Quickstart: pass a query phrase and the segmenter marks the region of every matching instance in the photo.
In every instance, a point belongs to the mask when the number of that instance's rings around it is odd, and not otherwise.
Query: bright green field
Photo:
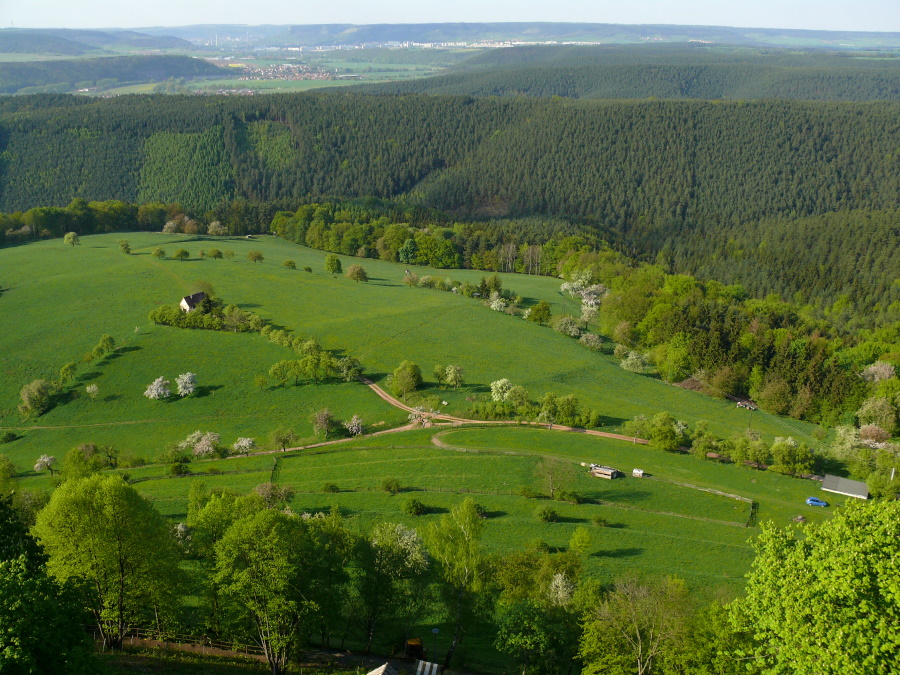
[[[817,491],[816,483],[746,468],[701,461],[689,456],[666,454],[626,442],[534,428],[436,428],[361,440],[313,450],[193,463],[194,476],[173,478],[162,465],[125,470],[139,492],[151,499],[162,513],[176,521],[184,521],[190,484],[199,478],[209,487],[225,487],[245,493],[270,479],[275,458],[280,462],[278,481],[297,490],[291,505],[295,511],[323,511],[337,504],[350,525],[359,532],[384,519],[416,526],[435,520],[465,496],[473,496],[490,513],[484,543],[490,553],[521,549],[528,541],[539,540],[563,550],[576,527],[588,526],[594,537],[584,563],[587,571],[607,582],[632,569],[684,577],[695,590],[739,589],[752,559],[750,540],[758,530],[746,527],[751,511],[749,503],[697,489],[711,488],[757,501],[759,520],[771,520],[783,526],[800,513],[813,522],[827,518],[831,511],[804,506],[803,500]],[[602,462],[621,469],[629,476],[612,481],[591,478],[581,469],[573,488],[587,500],[582,504],[552,503],[562,520],[547,525],[534,518],[534,511],[542,502],[517,495],[522,485],[546,491],[534,469],[543,455],[576,462]],[[413,496],[431,508],[430,514],[418,518],[404,515],[402,505]],[[384,478],[398,478],[405,492],[392,497],[380,489]],[[31,488],[49,487],[49,477],[25,479]],[[630,468],[641,467],[652,477],[640,479],[630,478]],[[340,493],[326,493],[323,489],[328,482],[339,486]],[[599,515],[610,525],[598,528],[592,520]],[[437,447],[432,440],[435,435],[450,448]]]
[[[367,424],[399,425],[406,417],[357,383],[256,390],[252,378],[293,353],[257,335],[191,331],[150,325],[145,317],[153,306],[177,302],[195,280],[208,280],[226,301],[254,311],[299,335],[315,337],[324,347],[360,358],[368,372],[379,380],[406,358],[420,364],[427,379],[434,363],[462,365],[468,385],[458,390],[426,391],[449,403],[444,410],[465,415],[468,395],[487,392],[490,381],[504,377],[526,387],[535,399],[547,391],[577,395],[585,408],[598,409],[612,430],[631,416],[665,410],[691,423],[704,418],[715,432],[726,437],[745,428],[748,414],[730,404],[621,370],[612,357],[596,354],[551,329],[488,310],[478,302],[449,293],[403,286],[404,266],[372,260],[362,261],[372,281],[365,285],[323,272],[324,254],[271,237],[214,240],[173,234],[90,235],[73,249],[56,240],[0,249],[0,355],[0,427],[12,428],[24,437],[2,448],[24,470],[43,452],[59,455],[80,442],[106,443],[151,458],[194,429],[216,431],[227,444],[240,435],[264,439],[272,429],[285,424],[295,426],[302,437],[312,440],[309,413],[326,404],[343,420],[359,412]],[[34,378],[51,377],[68,361],[79,361],[78,392],[90,381],[100,386],[96,402],[82,395],[35,420],[24,420],[17,411],[19,389]],[[504,284],[530,301],[551,300],[554,312],[575,311],[574,303],[558,293],[558,279],[503,274]],[[162,374],[171,380],[185,370],[196,373],[204,395],[166,403],[151,401],[141,395],[151,381]],[[768,436],[809,433],[810,425],[756,414],[752,425]],[[106,361],[81,364],[81,358],[107,332],[128,348]],[[160,245],[170,254],[183,245],[195,258],[189,261],[155,260],[148,252]],[[197,259],[198,250],[216,247],[236,252],[233,260]],[[416,270],[449,278],[476,281],[482,272]],[[123,256],[115,241],[127,235],[135,253]],[[266,261],[257,265],[246,260],[247,250],[262,250]],[[294,259],[301,270],[288,270],[280,265],[284,259]]]
[[[195,429],[219,432],[225,445],[244,435],[263,441],[276,426],[292,425],[301,437],[297,445],[314,442],[310,413],[326,405],[342,420],[358,412],[372,431],[402,425],[407,417],[359,383],[257,388],[252,379],[293,353],[258,335],[186,330],[150,325],[145,317],[154,306],[177,302],[197,279],[210,282],[225,302],[238,304],[299,335],[314,337],[326,348],[358,357],[371,377],[380,381],[405,358],[420,363],[427,379],[435,363],[462,365],[468,385],[457,391],[430,386],[423,393],[448,403],[442,409],[465,416],[471,395],[485,395],[490,381],[504,377],[527,387],[535,399],[546,391],[577,395],[584,407],[601,410],[607,430],[614,430],[631,416],[665,410],[691,423],[704,418],[724,437],[745,429],[748,415],[729,404],[621,370],[612,357],[594,353],[556,332],[485,308],[479,302],[447,293],[404,286],[404,266],[364,260],[371,282],[363,285],[323,271],[324,254],[271,237],[217,240],[179,235],[137,234],[88,236],[74,249],[57,240],[0,249],[0,430],[14,429],[22,438],[0,447],[20,467],[23,487],[48,491],[56,479],[31,472],[35,458],[46,452],[59,458],[80,442],[97,442],[151,459]],[[609,582],[629,570],[681,576],[698,594],[738,593],[753,556],[749,503],[697,489],[708,488],[755,500],[758,518],[783,525],[801,513],[813,522],[829,517],[831,510],[806,507],[802,500],[818,491],[813,482],[661,452],[633,443],[533,427],[465,427],[442,427],[367,438],[316,449],[192,463],[193,476],[173,478],[162,463],[125,470],[137,490],[174,522],[184,521],[190,487],[195,480],[244,492],[271,479],[274,459],[279,459],[278,481],[297,490],[290,506],[297,512],[325,510],[337,504],[350,527],[363,532],[373,523],[386,520],[418,526],[435,520],[469,494],[487,508],[484,549],[496,553],[520,549],[536,539],[563,551],[577,526],[588,527],[593,538],[583,564],[590,575]],[[543,491],[534,469],[542,456],[612,465],[629,476],[618,480],[591,479],[582,469],[573,488],[589,501],[580,505],[552,502],[561,521],[542,524],[533,513],[544,501],[519,496],[522,485]],[[38,377],[53,377],[67,361],[78,361],[77,392],[96,382],[101,392],[94,402],[82,393],[35,420],[24,420],[16,409],[20,386]],[[556,313],[578,309],[558,292],[559,279],[502,274],[504,284],[531,303],[546,298]],[[198,374],[199,395],[164,403],[147,400],[141,393],[156,376],[174,377],[189,370]],[[462,643],[463,656],[477,672],[500,672],[509,666],[491,647],[492,635],[475,632]],[[809,425],[757,414],[752,424],[768,437],[809,433]],[[81,363],[105,332],[125,347],[108,359]],[[194,256],[190,261],[157,260],[148,253],[159,245],[170,254],[182,246]],[[457,280],[478,281],[482,272],[415,270]],[[414,496],[431,509],[419,518],[404,515],[402,506]],[[199,260],[199,249],[234,250],[234,260]],[[385,478],[398,478],[405,493],[392,497],[379,489]],[[134,254],[122,255],[115,240],[128,237]],[[249,250],[261,250],[266,260],[256,265],[245,258]],[[631,468],[643,468],[651,478],[631,479]],[[325,483],[337,484],[340,493],[323,492]],[[298,271],[282,267],[284,259],[295,260]],[[376,649],[389,649],[387,632]]]

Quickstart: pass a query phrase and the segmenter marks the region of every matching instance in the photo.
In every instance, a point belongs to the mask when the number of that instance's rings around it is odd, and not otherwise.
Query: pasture
[[[379,382],[405,358],[419,364],[428,381],[433,364],[457,364],[464,368],[466,385],[456,391],[427,384],[423,394],[448,404],[440,410],[465,416],[469,397],[487,394],[490,381],[504,377],[527,388],[534,400],[546,392],[577,395],[583,408],[601,411],[605,428],[614,430],[631,417],[666,410],[691,424],[705,418],[713,432],[725,437],[746,429],[749,414],[730,404],[672,386],[651,377],[624,372],[611,356],[594,353],[556,331],[487,309],[480,302],[443,292],[404,286],[404,270],[475,283],[485,273],[468,270],[433,270],[342,256],[343,264],[363,263],[372,281],[364,285],[324,271],[324,254],[271,237],[248,239],[131,233],[88,236],[75,248],[54,240],[0,249],[0,348],[3,376],[0,385],[0,426],[21,436],[2,448],[24,472],[41,453],[61,455],[80,442],[106,443],[149,459],[196,428],[221,433],[224,444],[246,435],[261,441],[277,426],[295,426],[302,443],[312,442],[311,411],[327,405],[341,420],[360,413],[367,425],[397,426],[406,415],[383,402],[362,385],[329,383],[313,386],[257,388],[252,381],[274,363],[293,354],[258,335],[191,331],[148,324],[147,313],[157,305],[176,303],[197,280],[209,281],[221,297],[303,337],[315,337],[324,348],[359,358],[372,378]],[[78,379],[60,405],[36,419],[24,419],[17,410],[19,388],[36,378],[54,378],[65,362],[78,363]],[[545,298],[556,313],[575,313],[575,302],[559,293],[557,279],[506,273],[502,282],[531,304]],[[144,399],[142,390],[158,376],[174,377],[186,370],[197,373],[201,395],[165,403]],[[811,425],[755,413],[751,424],[766,437],[793,435],[810,443]],[[106,332],[124,347],[109,358],[84,364],[81,359]],[[160,246],[170,255],[181,246],[191,253],[191,260],[155,259],[149,253]],[[233,250],[234,259],[199,259],[200,249]],[[93,401],[83,394],[87,383],[96,383],[101,394]],[[133,254],[123,255],[115,242],[122,237],[130,241]],[[252,264],[246,257],[249,250],[261,250],[265,261]],[[280,265],[286,258],[296,261],[297,271]]]

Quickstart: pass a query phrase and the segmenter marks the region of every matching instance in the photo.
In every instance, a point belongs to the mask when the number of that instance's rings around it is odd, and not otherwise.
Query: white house
[[[180,305],[181,309],[185,312],[193,311],[206,297],[205,293],[201,291],[185,297],[181,299]]]

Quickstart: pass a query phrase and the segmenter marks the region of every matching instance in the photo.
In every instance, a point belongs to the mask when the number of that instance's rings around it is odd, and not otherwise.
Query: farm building
[[[205,293],[201,291],[185,297],[181,299],[180,306],[184,312],[189,312],[194,310],[206,297]]]
[[[610,467],[594,464],[590,464],[590,473],[592,477],[610,479],[618,478],[617,477],[622,474],[616,469]]]
[[[868,499],[869,493],[866,483],[826,474],[823,481],[822,490],[851,497],[862,499]]]

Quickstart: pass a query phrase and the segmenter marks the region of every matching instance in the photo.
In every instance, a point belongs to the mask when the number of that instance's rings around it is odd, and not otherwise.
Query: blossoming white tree
[[[492,400],[496,402],[501,402],[506,400],[509,392],[513,386],[511,382],[506,377],[490,383]]]
[[[233,454],[239,454],[248,453],[256,447],[255,440],[252,438],[241,437],[236,440],[232,447]]]
[[[364,427],[362,419],[357,413],[349,421],[345,421],[343,425],[351,435],[356,436],[360,435],[364,432]]]
[[[153,400],[162,400],[168,398],[171,394],[170,387],[169,389],[170,382],[163,377],[159,377],[150,384],[144,393],[144,396]]]
[[[50,455],[44,454],[37,461],[34,467],[34,472],[40,472],[48,470],[52,476],[54,472],[52,465],[56,463],[56,458]]]
[[[180,397],[185,397],[195,393],[197,383],[195,374],[190,372],[179,375],[176,380],[177,391]]]
[[[195,445],[193,449],[194,456],[200,458],[207,458],[212,456],[216,453],[218,443],[220,438],[219,434],[211,432],[206,432]]]

